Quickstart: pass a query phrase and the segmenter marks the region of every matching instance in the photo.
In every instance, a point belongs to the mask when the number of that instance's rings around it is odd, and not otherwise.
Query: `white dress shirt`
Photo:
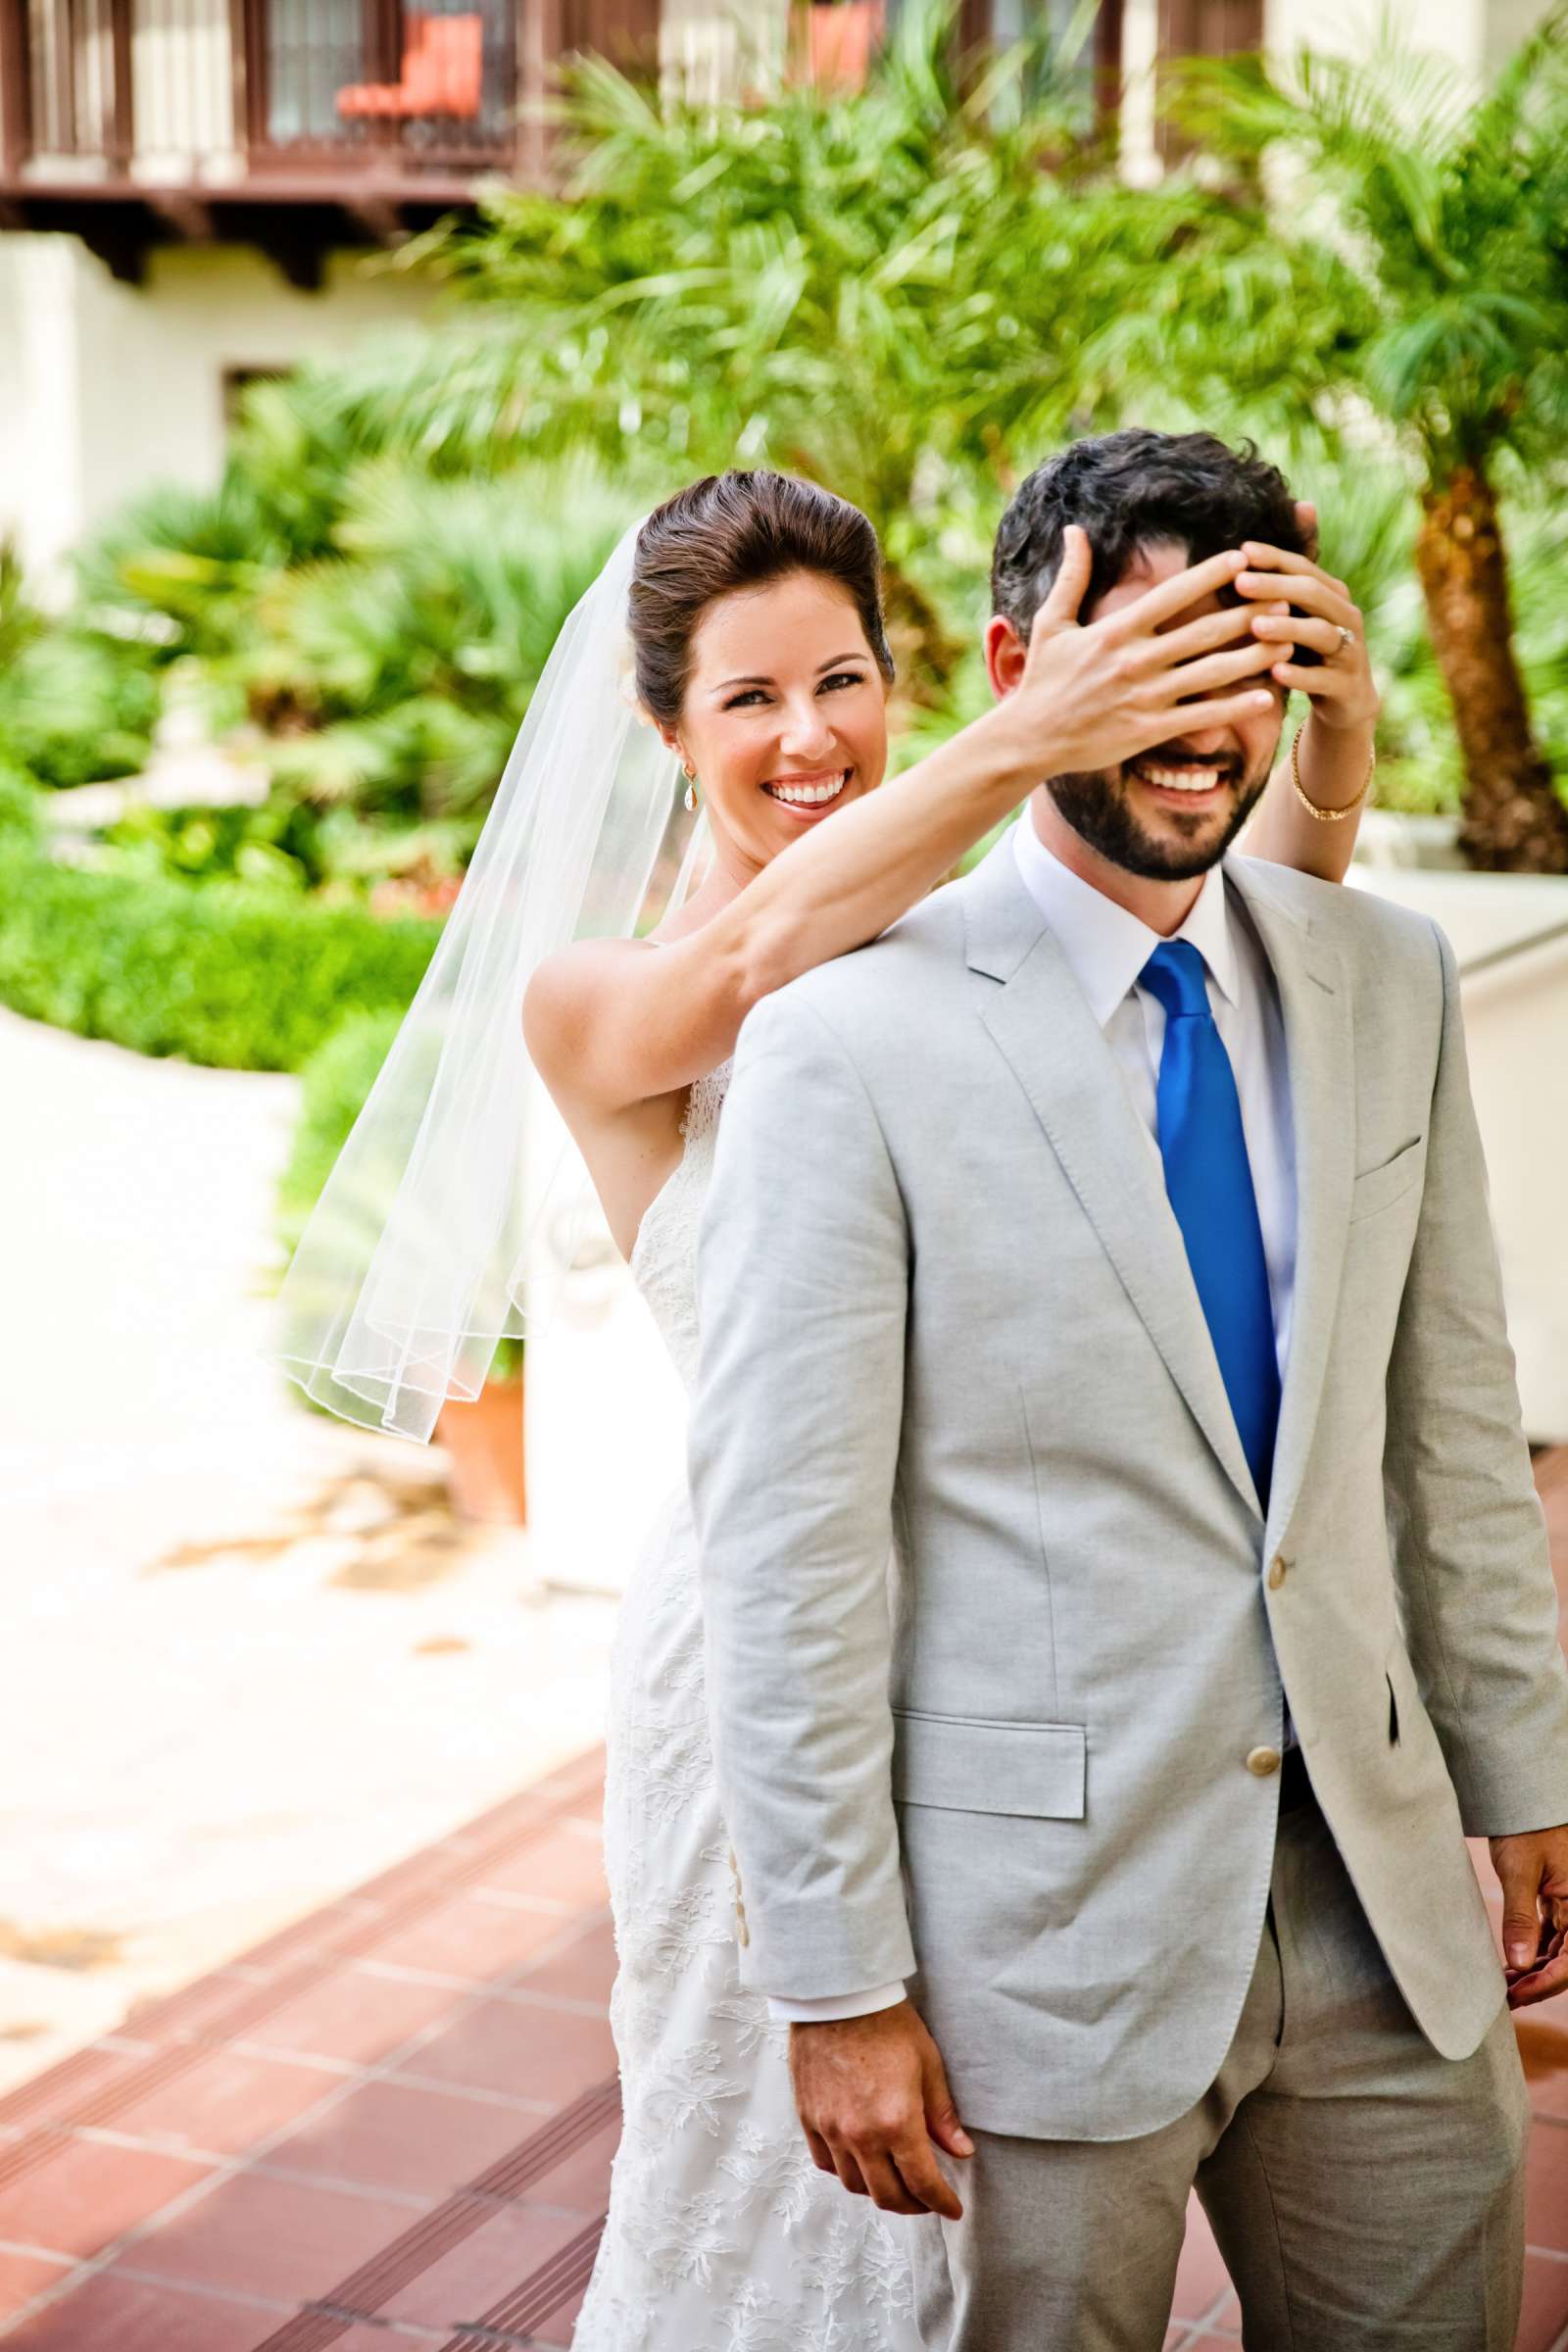
[[[1294,1294],[1297,1241],[1296,1163],[1283,1019],[1272,972],[1239,899],[1217,865],[1208,870],[1194,906],[1173,937],[1191,942],[1203,958],[1209,1004],[1233,1068],[1262,1234],[1281,1379],[1285,1375]],[[1163,1005],[1138,979],[1162,935],[1071,871],[1042,842],[1027,809],[1012,834],[1019,874],[1053,932],[1114,1057],[1152,1152],[1158,1155],[1156,1091],[1166,1017]],[[812,2001],[769,1999],[773,2017],[792,2022],[817,2022],[872,2013],[903,1999],[905,1987],[899,1984]]]
[[[1228,889],[1221,866],[1210,867],[1193,908],[1173,937],[1190,942],[1203,957],[1209,1004],[1234,1072],[1262,1234],[1282,1382],[1287,1359],[1295,1282],[1297,1228],[1296,1159],[1283,1019],[1272,972],[1236,894]],[[1019,874],[1051,927],[1120,1068],[1152,1151],[1157,1154],[1156,1088],[1167,1016],[1157,998],[1137,981],[1162,936],[1072,872],[1044,846],[1027,812],[1013,829]]]

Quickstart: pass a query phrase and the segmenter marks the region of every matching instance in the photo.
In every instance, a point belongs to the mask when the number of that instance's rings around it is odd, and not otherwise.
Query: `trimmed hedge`
[[[199,884],[90,871],[50,862],[20,833],[0,829],[0,1000],[23,1014],[153,1055],[175,1055],[210,1066],[293,1072],[350,1015],[405,1008],[415,994],[440,935],[438,922],[412,917],[380,922],[355,906],[327,906],[244,885]]]

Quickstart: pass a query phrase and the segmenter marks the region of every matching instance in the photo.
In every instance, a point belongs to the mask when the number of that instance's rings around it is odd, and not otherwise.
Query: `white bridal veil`
[[[707,827],[682,816],[679,766],[635,703],[626,610],[638,530],[634,524],[564,626],[517,736],[472,859],[424,979],[306,1228],[281,1288],[278,1360],[313,1398],[352,1421],[425,1441],[445,1400],[476,1396],[502,1336],[522,1336],[528,1320],[522,1283],[532,1226],[567,1197],[569,1149],[556,1120],[537,1116],[542,1093],[522,1037],[520,1010],[527,980],[542,958],[580,936],[634,936],[684,897],[705,849]]]

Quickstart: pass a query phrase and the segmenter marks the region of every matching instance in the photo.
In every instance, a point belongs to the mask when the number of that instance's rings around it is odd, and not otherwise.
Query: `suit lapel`
[[[1006,838],[962,886],[970,968],[1004,984],[981,1000],[981,1018],[1019,1081],[1065,1174],[1139,1315],[1219,1461],[1252,1512],[1262,1515],[1157,1158],[1129,1099],[1118,1068],[1058,946],[1017,873],[1011,840]]]
[[[1283,904],[1265,863],[1234,858],[1225,866],[1258,931],[1278,988],[1284,1020],[1297,1182],[1297,1247],[1293,1311],[1267,1523],[1267,1549],[1281,1541],[1298,1500],[1320,1406],[1345,1262],[1354,1167],[1354,1103],[1349,997],[1340,956],[1320,931]]]

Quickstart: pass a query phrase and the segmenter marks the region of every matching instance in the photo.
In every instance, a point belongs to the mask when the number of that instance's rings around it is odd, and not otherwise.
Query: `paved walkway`
[[[613,1962],[598,1848],[599,1757],[565,1766],[396,1868],[124,2024],[0,2102],[0,2340],[22,2352],[510,2352],[565,2344],[597,2244],[618,2117],[605,2005]],[[1536,2118],[1530,2158],[1526,2308],[1517,2352],[1568,2352],[1568,1995],[1532,2013],[1518,2028]],[[1238,2352],[1239,2308],[1196,2206],[1178,2281],[1168,2352]],[[1541,1469],[1568,1609],[1568,1448]]]
[[[613,1602],[541,1593],[527,1536],[466,1528],[451,1516],[438,1455],[307,1412],[265,1358],[272,1187],[296,1115],[298,1081],[144,1058],[0,1012],[0,1089],[11,1145],[0,1156],[6,1344],[0,1350],[0,1542],[7,1632],[0,1662],[0,2092],[120,2022],[131,2001],[180,1985],[464,1822],[597,1737]]]

